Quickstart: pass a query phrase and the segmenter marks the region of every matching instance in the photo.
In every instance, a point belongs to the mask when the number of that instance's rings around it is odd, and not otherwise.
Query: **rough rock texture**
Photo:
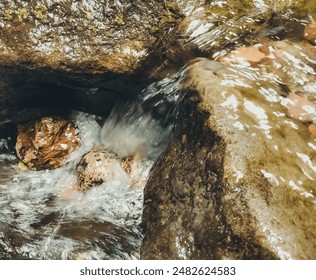
[[[174,1],[128,1],[124,0],[116,1],[102,1],[96,0],[72,1],[68,0],[58,1],[43,0],[37,1],[3,0],[0,4],[0,65],[8,65],[27,64],[36,68],[45,67],[61,70],[71,70],[77,72],[101,72],[112,71],[122,73],[130,72],[138,68],[140,64],[157,45],[162,38],[173,28],[177,18],[175,11],[176,7]]]
[[[16,147],[16,151],[19,158],[29,170],[55,169],[63,165],[71,153],[78,147],[80,140],[75,126],[72,122],[58,118],[45,117],[33,123],[27,124],[19,126]]]
[[[148,177],[148,171],[149,169],[152,165],[153,161],[141,156],[136,154],[137,155],[133,155],[122,158],[121,165],[123,169],[129,177],[131,186],[138,187],[143,189],[145,187]]]
[[[155,165],[145,189],[143,221],[146,231],[141,254],[143,259],[315,259],[316,255],[315,183],[316,175],[315,141],[305,124],[286,116],[286,87],[279,85],[288,81],[290,88],[295,88],[289,77],[294,73],[297,65],[284,57],[271,59],[280,62],[292,71],[268,73],[274,69],[262,64],[259,78],[251,66],[231,65],[227,68],[222,64],[205,60],[195,61],[188,71],[186,80],[182,84],[183,90],[191,93],[190,102],[191,106],[176,136],[165,153]],[[315,82],[312,67],[309,72],[304,72],[305,84],[299,85],[307,88]]]
[[[288,33],[302,38],[305,23],[293,19],[290,24],[284,24],[289,18],[287,9],[301,9],[304,15],[309,11],[316,11],[314,1],[258,1],[246,0],[241,6],[239,1],[172,0],[164,1],[153,0],[149,1],[105,1],[52,1],[48,0],[34,1],[5,0],[0,2],[0,118],[15,117],[21,109],[28,107],[54,107],[87,111],[94,114],[106,115],[110,110],[117,99],[130,97],[139,92],[148,73],[154,78],[172,74],[175,65],[183,65],[194,56],[218,56],[217,51],[250,41],[255,34],[268,35],[270,28],[274,37],[281,37],[285,25]],[[146,74],[137,72],[144,69],[149,70]],[[127,73],[140,75],[126,76],[119,75]],[[107,72],[104,76],[90,74]]]
[[[151,161],[133,156],[125,157],[121,159],[117,154],[108,150],[103,151],[92,151],[83,156],[77,167],[77,183],[75,187],[78,191],[86,191],[92,187],[107,182],[118,180],[122,180],[131,186],[144,188],[147,180],[147,174],[144,169],[146,169],[149,164],[151,165]]]
[[[174,1],[159,1],[155,0],[145,1],[101,1],[97,0],[87,1],[72,1],[68,0],[58,1],[43,0],[37,1],[28,1],[6,0],[0,2],[0,122],[4,119],[10,118],[17,122],[29,120],[24,116],[17,119],[20,110],[29,107],[73,109],[89,112],[93,114],[106,115],[117,100],[129,98],[142,89],[144,75],[138,73],[151,61],[150,56],[155,51],[160,53],[160,45],[167,42],[180,17]]]
[[[264,1],[255,1],[249,0],[240,2],[235,0],[223,1],[208,1],[176,0],[160,1],[156,0],[144,1],[139,0],[131,2],[126,0],[104,2],[99,0],[69,1],[71,0],[55,1],[48,0],[32,1],[5,0],[0,2],[0,65],[11,65],[24,64],[34,67],[49,67],[54,69],[90,73],[113,71],[119,73],[127,73],[139,68],[148,56],[159,49],[159,46],[176,37],[173,33],[183,15],[185,18],[180,29],[187,31],[177,33],[187,38],[186,42],[192,42],[202,49],[233,43],[259,29],[276,13],[282,14],[289,9],[300,9],[301,13],[315,10],[315,4],[308,0]]]
[[[92,151],[83,156],[77,167],[77,175],[78,173],[76,189],[79,191],[86,191],[92,187],[96,185],[100,185],[104,182],[110,181],[115,179],[117,173],[120,168],[121,163],[119,157],[114,152],[108,151]]]

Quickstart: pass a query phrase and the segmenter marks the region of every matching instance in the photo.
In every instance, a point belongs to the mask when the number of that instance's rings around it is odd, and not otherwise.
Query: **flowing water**
[[[138,259],[140,246],[143,236],[141,221],[143,202],[143,189],[153,163],[165,148],[172,133],[182,98],[179,89],[182,81],[187,72],[182,64],[177,75],[170,79],[165,78],[151,85],[142,91],[137,102],[116,105],[104,124],[100,125],[96,116],[80,112],[72,112],[72,116],[78,129],[81,139],[81,147],[73,153],[64,166],[54,170],[36,171],[21,170],[18,166],[18,161],[12,150],[12,139],[4,134],[0,135],[0,258],[63,259]],[[310,42],[304,41],[298,42],[259,37],[251,40],[255,49],[261,48],[265,50],[259,55],[264,56],[260,62],[251,63],[242,57],[230,56],[230,48],[223,48],[214,53],[212,59],[222,62],[220,67],[209,64],[202,65],[199,78],[207,80],[207,70],[220,77],[222,108],[227,111],[227,122],[234,127],[249,132],[255,141],[262,138],[267,150],[274,155],[275,160],[288,166],[288,170],[275,170],[267,163],[261,171],[264,176],[277,187],[283,184],[291,191],[297,192],[310,211],[315,211],[316,149],[315,129],[316,117],[316,49]],[[121,167],[116,168],[113,180],[94,187],[84,193],[75,191],[73,187],[76,181],[76,167],[83,155],[92,150],[104,150],[109,148],[122,158],[131,154],[138,154],[137,174],[138,180],[132,180]],[[220,37],[220,33],[214,31],[207,33],[212,24],[207,25],[204,19],[204,29],[191,34],[189,40],[206,48],[210,35]],[[236,170],[236,183],[243,177],[242,170]],[[214,89],[217,85],[211,82],[207,86]]]
[[[151,167],[154,161],[165,147],[172,132],[172,123],[166,126],[167,119],[175,115],[175,106],[166,106],[162,109],[157,109],[163,105],[156,101],[158,95],[163,94],[170,102],[177,102],[177,96],[168,97],[166,90],[175,91],[176,83],[166,79],[142,91],[142,98],[136,103],[117,104],[108,118],[101,127],[96,116],[78,112],[72,112],[72,116],[78,129],[81,140],[81,147],[72,154],[63,167],[54,170],[36,171],[20,170],[15,154],[9,152],[8,138],[1,139],[0,170],[0,205],[1,209],[0,230],[0,258],[62,259],[139,259],[139,249],[143,234],[140,226],[143,202],[143,189]],[[76,182],[76,167],[83,155],[92,150],[109,150],[118,154],[121,158],[131,155],[137,155],[137,161],[131,174],[135,178],[130,178],[120,165],[115,166],[114,177],[110,180],[92,188],[85,193],[79,192],[74,189]],[[151,107],[164,112],[164,116],[156,119],[148,111]]]

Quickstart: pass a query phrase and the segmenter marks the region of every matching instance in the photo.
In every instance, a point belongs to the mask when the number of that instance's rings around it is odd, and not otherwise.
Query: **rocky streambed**
[[[315,207],[316,177],[316,6],[313,0],[290,1],[238,1],[150,1],[143,3],[124,1],[63,1],[56,3],[45,1],[9,1],[0,3],[0,259],[316,259],[316,211]]]

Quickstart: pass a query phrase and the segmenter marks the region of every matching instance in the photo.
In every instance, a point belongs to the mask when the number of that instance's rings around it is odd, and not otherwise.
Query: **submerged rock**
[[[81,242],[81,245],[76,252],[71,252],[70,259],[75,259],[96,260],[95,246],[101,251],[97,252],[102,256],[102,260],[107,259],[111,260],[116,259],[134,259],[137,251],[137,244],[139,237],[136,232],[129,228],[124,228],[106,221],[101,222],[99,221],[84,220],[82,221],[74,221],[70,222],[68,221],[61,224],[56,233],[57,237],[64,237]],[[118,251],[117,244],[120,244]]]
[[[145,186],[148,178],[148,171],[149,171],[151,166],[152,166],[153,161],[139,155],[135,154],[127,157],[124,157],[122,160],[121,165],[125,172],[127,173],[130,180],[130,184],[135,187],[142,188],[142,190]]]
[[[232,52],[221,61],[226,62],[238,62],[243,63],[243,62],[247,63],[252,66],[255,66],[263,60],[266,56],[267,52],[264,48],[260,48],[260,46],[250,46],[246,47],[239,47],[234,51]]]
[[[178,0],[180,9],[186,16],[180,24],[180,33],[182,32],[187,44],[191,44],[195,48],[197,48],[208,54],[223,50],[223,46],[229,48],[251,39],[255,34],[266,33],[271,29],[275,33],[282,32],[283,26],[270,26],[270,21],[279,16],[283,18],[283,23],[293,20],[287,15],[290,14],[294,17],[302,17],[316,9],[315,5],[308,3],[313,1],[303,0],[298,0],[274,1],[270,0],[260,1],[255,1],[251,0],[243,1],[230,0],[226,1],[207,1],[203,0],[195,1],[184,1]],[[303,24],[296,20],[296,28],[304,29]],[[301,13],[295,13],[298,9]]]
[[[127,174],[131,174],[132,170],[132,165],[133,165],[135,161],[133,156],[127,156],[122,159],[121,165],[124,170]]]
[[[304,32],[304,36],[307,40],[311,41],[315,41],[316,39],[316,21],[313,22],[305,27]]]
[[[79,146],[80,142],[77,129],[72,122],[59,118],[45,117],[33,123],[26,124],[18,126],[18,133],[16,147],[16,151],[19,158],[28,169],[33,170],[54,169],[63,165],[73,151]]]
[[[313,121],[313,118],[316,122],[316,104],[308,100],[309,99],[305,96],[301,96],[297,94],[291,93],[287,96],[288,103],[287,101],[285,106],[286,106],[288,110],[287,113],[290,117],[299,120],[303,122],[309,122]]]
[[[292,119],[286,115],[287,108],[282,104],[285,98],[283,89],[278,83],[285,83],[296,71],[296,67],[304,67],[301,61],[299,66],[291,60],[285,68],[285,74],[279,76],[271,75],[263,65],[260,69],[242,65],[225,65],[204,59],[195,61],[188,71],[182,85],[183,90],[189,93],[191,104],[176,137],[170,144],[165,153],[154,166],[145,189],[143,220],[146,232],[142,248],[142,259],[314,259],[316,255],[315,185],[316,175],[315,149],[316,143],[303,123]],[[312,70],[303,72],[307,78],[302,86],[306,88],[313,86],[314,80]],[[284,53],[283,59],[293,57]],[[301,57],[308,54],[300,52]]]

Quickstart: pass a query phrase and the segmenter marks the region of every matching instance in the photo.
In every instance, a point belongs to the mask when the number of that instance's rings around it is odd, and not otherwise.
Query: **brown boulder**
[[[114,180],[118,170],[122,167],[120,166],[121,162],[117,154],[113,152],[109,151],[92,151],[83,156],[77,167],[77,175],[78,173],[76,188],[79,191],[86,191],[92,187],[103,183],[109,181]]]
[[[35,122],[19,126],[16,147],[16,151],[19,158],[29,170],[55,169],[62,166],[69,156],[79,145],[80,141],[77,130],[74,124],[70,121],[59,118],[45,117]]]
[[[34,67],[49,67],[54,69],[89,73],[112,71],[119,73],[125,73],[133,71],[138,68],[145,59],[157,45],[160,39],[174,27],[178,16],[175,12],[175,1],[159,1],[155,0],[145,1],[136,0],[132,2],[125,0],[104,2],[99,0],[83,1],[77,1],[67,0],[54,2],[45,0],[33,1],[3,0],[0,4],[0,65],[28,64]]]
[[[315,185],[316,173],[315,142],[304,124],[287,116],[282,101],[280,86],[274,79],[252,79],[253,68],[228,66],[204,59],[194,62],[187,72],[182,85],[183,90],[190,93],[189,106],[177,133],[164,154],[153,167],[152,172],[145,189],[143,220],[146,229],[146,233],[142,246],[141,255],[143,259],[315,259],[316,255]],[[286,67],[290,74],[294,64],[289,63]],[[286,84],[286,80],[281,77],[277,81]],[[311,84],[315,81],[310,76]]]

